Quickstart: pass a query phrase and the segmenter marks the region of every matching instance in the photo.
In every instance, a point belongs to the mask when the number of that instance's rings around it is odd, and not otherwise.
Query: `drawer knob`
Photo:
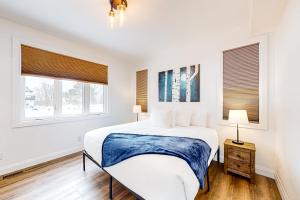
[[[242,157],[238,154],[237,153],[237,157],[241,158]]]
[[[238,163],[237,167],[240,168],[240,165]]]

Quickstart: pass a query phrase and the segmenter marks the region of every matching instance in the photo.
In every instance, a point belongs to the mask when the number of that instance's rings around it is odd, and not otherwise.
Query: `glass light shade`
[[[115,18],[115,12],[111,10],[109,13],[109,17],[110,25],[111,28],[114,28]]]
[[[247,112],[246,110],[230,110],[229,113],[229,123],[243,125],[248,125],[249,123]]]
[[[110,18],[111,17],[115,17],[115,13],[112,9],[109,13]]]
[[[126,5],[122,4],[121,4],[117,6],[117,10],[120,11],[125,11],[126,9]]]
[[[133,113],[141,113],[141,105],[134,105],[133,108]]]
[[[125,13],[126,9],[126,6],[123,4],[119,5],[118,4],[117,9],[119,17],[119,26],[122,27],[124,23],[124,22],[126,19]]]

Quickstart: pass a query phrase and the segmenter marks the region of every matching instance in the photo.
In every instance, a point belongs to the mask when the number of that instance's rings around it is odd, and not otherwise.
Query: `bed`
[[[141,155],[130,158],[110,167],[103,168],[102,169],[130,190],[136,194],[138,198],[150,200],[172,200],[176,199],[181,200],[190,200],[194,199],[199,189],[199,183],[195,175],[188,164],[183,160],[177,157],[164,155],[151,154]],[[85,156],[90,159],[101,168],[102,154],[102,145],[106,137],[111,133],[122,133],[155,135],[159,134],[165,136],[175,136],[201,139],[207,143],[211,148],[210,156],[207,164],[209,166],[215,155],[218,154],[218,161],[219,157],[218,135],[215,130],[198,126],[180,127],[176,126],[172,128],[164,128],[152,126],[151,122],[147,120],[145,121],[125,124],[96,129],[85,134],[84,141],[83,164],[85,171]],[[110,182],[110,189],[112,189],[111,180]],[[111,190],[110,191],[110,199],[112,197]]]

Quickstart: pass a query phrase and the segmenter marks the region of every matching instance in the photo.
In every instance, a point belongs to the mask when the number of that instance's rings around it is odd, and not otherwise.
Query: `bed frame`
[[[110,176],[109,183],[109,199],[113,200],[112,184],[113,178],[118,182],[124,186],[126,188],[132,193],[135,195],[138,200],[143,200],[145,199],[141,197],[133,191],[128,188],[123,184],[106,171],[99,163],[97,163],[84,149],[82,153],[83,157],[83,171],[85,171],[86,167],[85,168],[85,163],[86,157],[94,163]],[[206,174],[207,184],[207,192],[211,191],[210,190],[209,177],[209,168],[208,166]],[[217,162],[220,163],[220,147],[218,147],[218,149],[215,155],[216,156],[217,154]]]

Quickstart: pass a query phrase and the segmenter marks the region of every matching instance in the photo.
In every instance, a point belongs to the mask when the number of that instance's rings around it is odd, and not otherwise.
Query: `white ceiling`
[[[163,49],[169,48],[188,43],[193,43],[195,38],[205,37],[212,34],[218,34],[223,31],[233,29],[242,26],[250,26],[250,21],[252,0],[128,0],[127,20],[125,24],[122,28],[114,29],[110,29],[108,20],[109,0],[0,0],[0,16],[25,25],[63,37],[71,38],[79,41],[99,46],[99,47],[122,54],[131,58],[142,59],[153,55]]]

